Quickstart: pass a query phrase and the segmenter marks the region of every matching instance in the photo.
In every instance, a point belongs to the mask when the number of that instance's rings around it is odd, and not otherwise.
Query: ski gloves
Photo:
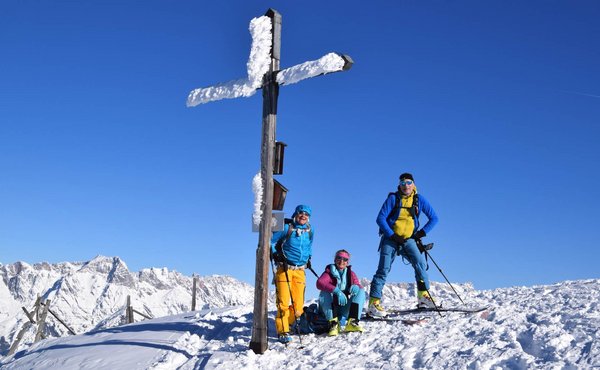
[[[336,287],[332,294],[337,297],[337,301],[339,306],[345,306],[348,302],[348,298],[343,291]],[[361,288],[357,285],[352,285],[350,288],[349,293],[350,297],[352,297],[358,294],[360,289]]]
[[[406,239],[396,234],[394,234],[390,237],[396,244],[401,245],[405,243]],[[416,240],[418,240],[426,236],[425,230],[421,229],[416,232],[412,238]]]
[[[361,288],[357,285],[352,285],[350,288],[350,296],[356,296],[358,293],[360,289]]]
[[[406,239],[396,234],[393,234],[391,237],[392,240],[399,245],[403,245],[406,240]]]
[[[343,306],[345,306],[347,303],[347,298],[343,291],[341,291],[337,286],[333,292],[333,294],[338,297],[337,298],[338,305]]]
[[[283,253],[278,252],[275,248],[271,248],[271,252],[270,256],[271,260],[277,263],[281,263],[285,262],[285,257],[284,259]]]
[[[424,230],[422,229],[416,232],[413,237],[415,239],[420,239],[426,236],[426,234]]]

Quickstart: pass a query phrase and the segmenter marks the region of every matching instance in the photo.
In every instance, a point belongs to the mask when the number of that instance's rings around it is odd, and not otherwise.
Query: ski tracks
[[[201,369],[217,367],[224,359],[228,360],[235,359],[240,352],[247,349],[247,345],[245,341],[235,338],[241,335],[248,335],[249,330],[248,323],[248,315],[239,316],[232,314],[224,314],[210,311],[203,313],[195,313],[194,318],[196,329],[192,332],[185,332],[177,341],[174,346],[178,351],[172,351],[167,353],[149,368],[155,370],[168,370],[177,369],[184,370]],[[213,356],[218,353],[217,360],[211,361]]]

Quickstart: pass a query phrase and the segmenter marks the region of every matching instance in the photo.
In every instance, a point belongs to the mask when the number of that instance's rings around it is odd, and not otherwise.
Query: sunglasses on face
[[[309,214],[307,212],[303,211],[299,212],[298,211],[298,215],[303,215],[309,217]]]
[[[336,256],[335,260],[338,261],[348,262],[349,259],[344,257],[338,256]]]
[[[406,181],[400,181],[400,185],[402,186],[411,185],[413,184],[413,181],[409,180],[404,180]]]

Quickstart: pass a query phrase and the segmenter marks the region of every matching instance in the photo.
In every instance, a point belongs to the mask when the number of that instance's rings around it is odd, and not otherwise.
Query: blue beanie
[[[295,209],[294,213],[293,213],[292,217],[294,217],[300,212],[306,212],[308,215],[310,217],[312,213],[311,207],[307,205],[298,205]]]

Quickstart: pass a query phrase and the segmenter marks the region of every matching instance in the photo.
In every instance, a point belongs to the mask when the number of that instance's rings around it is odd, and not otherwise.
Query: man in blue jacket
[[[389,194],[382,206],[377,218],[377,223],[380,228],[381,238],[379,246],[380,257],[377,270],[371,282],[369,303],[367,314],[373,317],[386,317],[387,313],[381,304],[382,291],[388,274],[395,259],[396,255],[400,255],[410,263],[414,269],[417,286],[417,308],[433,308],[434,304],[429,294],[429,280],[426,268],[426,262],[424,257],[420,252],[415,240],[423,238],[431,231],[438,221],[438,217],[426,198],[418,194],[412,173],[403,173],[400,177],[400,181],[397,192]],[[422,212],[428,217],[427,223],[419,230],[419,217]]]
[[[308,205],[298,205],[292,216],[292,223],[285,225],[283,230],[274,233],[271,242],[271,256],[277,263],[277,269],[275,275],[277,306],[276,327],[280,342],[287,343],[293,339],[289,334],[290,325],[303,314],[305,285],[306,281],[305,270],[312,254],[313,231],[309,222],[312,211]]]

